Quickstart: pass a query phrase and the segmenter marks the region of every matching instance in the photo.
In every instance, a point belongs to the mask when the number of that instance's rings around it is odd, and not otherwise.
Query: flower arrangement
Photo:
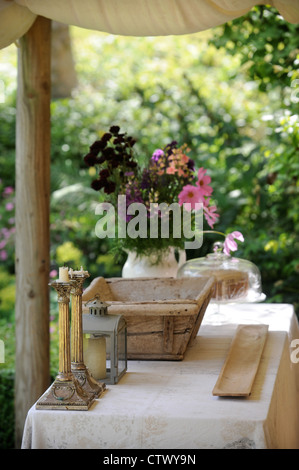
[[[84,158],[86,165],[97,169],[97,178],[92,181],[91,186],[94,190],[101,192],[105,201],[117,206],[119,195],[126,195],[126,209],[133,203],[140,203],[145,206],[147,213],[147,230],[149,234],[152,205],[164,203],[170,205],[176,202],[181,207],[192,213],[194,229],[194,214],[197,202],[201,204],[205,221],[212,230],[219,216],[216,205],[212,203],[211,197],[213,190],[211,186],[211,177],[206,174],[207,170],[202,167],[196,171],[194,162],[187,154],[191,151],[186,144],[179,146],[176,141],[172,141],[162,149],[155,150],[150,159],[147,166],[142,168],[139,164],[134,151],[135,139],[125,133],[121,133],[119,126],[113,126],[100,139],[95,141],[89,148],[89,152]],[[139,255],[148,255],[154,252],[158,253],[170,246],[183,249],[186,238],[182,231],[179,236],[174,234],[174,230],[170,230],[168,238],[158,236],[153,238],[149,236],[133,238],[129,237],[115,237],[117,249],[121,248],[130,251],[134,251]],[[227,249],[235,249],[234,235],[225,239]],[[133,217],[127,211],[124,216],[128,225]],[[169,225],[173,228],[171,211],[169,213]]]

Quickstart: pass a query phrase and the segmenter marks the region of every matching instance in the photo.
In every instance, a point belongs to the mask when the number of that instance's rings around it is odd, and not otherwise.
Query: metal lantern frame
[[[107,356],[110,357],[110,368],[106,366],[106,377],[103,379],[106,384],[116,384],[127,371],[127,326],[125,318],[121,315],[108,314],[108,310],[109,304],[102,301],[97,296],[93,299],[89,300],[86,304],[89,308],[89,313],[83,315],[83,334],[85,335],[89,334],[93,339],[105,337],[107,349]],[[124,363],[121,369],[120,367],[120,362]]]

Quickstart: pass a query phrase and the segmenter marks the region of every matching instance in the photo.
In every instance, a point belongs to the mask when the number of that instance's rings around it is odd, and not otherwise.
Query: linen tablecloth
[[[298,322],[291,305],[283,304],[249,304],[221,305],[219,314],[212,303],[208,308],[194,344],[187,351],[182,362],[156,361],[128,361],[128,371],[118,384],[109,386],[103,396],[97,400],[88,411],[36,410],[34,405],[28,412],[23,435],[22,448],[83,449],[177,449],[270,448],[299,449],[299,364],[294,358],[292,340],[299,338]],[[260,324],[270,325],[261,360],[250,396],[245,398],[214,397],[212,392],[225,359],[238,324]]]

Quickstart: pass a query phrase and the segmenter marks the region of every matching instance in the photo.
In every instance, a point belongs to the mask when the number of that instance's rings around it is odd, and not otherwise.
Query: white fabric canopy
[[[299,0],[161,0],[38,0],[0,0],[0,48],[6,47],[27,32],[33,23],[37,14],[62,23],[113,34],[132,36],[157,36],[189,34],[205,30],[246,14],[256,4],[273,5],[287,21],[293,23],[299,22]]]

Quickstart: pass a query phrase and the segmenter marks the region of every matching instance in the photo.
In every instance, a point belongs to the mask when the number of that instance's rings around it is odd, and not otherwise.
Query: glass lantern
[[[107,384],[116,384],[125,373],[127,369],[127,328],[125,318],[121,315],[116,315],[108,314],[108,305],[97,298],[89,301],[86,305],[89,305],[89,313],[83,315],[83,348],[84,362],[89,371],[94,378]]]
[[[223,253],[223,245],[220,241],[214,244],[214,252],[209,254],[204,257],[189,260],[179,268],[177,278],[188,277],[215,276],[215,286],[210,303],[251,302],[259,302],[264,300],[265,296],[262,292],[261,275],[259,270],[256,265],[249,261],[230,256]]]

